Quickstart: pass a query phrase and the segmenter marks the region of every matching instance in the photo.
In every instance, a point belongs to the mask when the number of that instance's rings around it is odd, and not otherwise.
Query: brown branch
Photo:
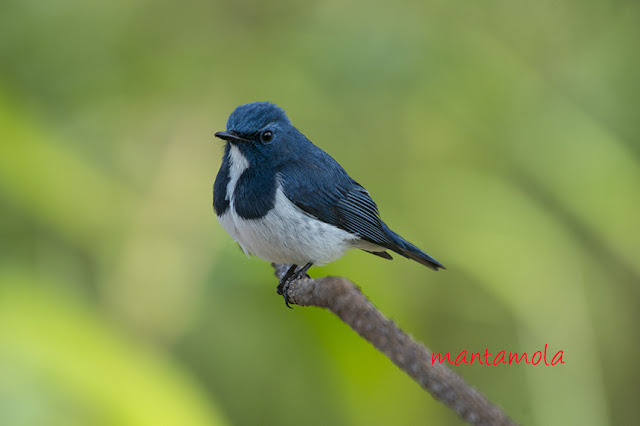
[[[315,306],[329,309],[361,336],[368,341],[417,382],[435,398],[441,401],[466,421],[475,425],[516,425],[499,407],[491,403],[478,391],[469,385],[456,373],[438,362],[432,364],[431,351],[411,338],[380,312],[373,305],[352,282],[342,277],[329,277],[314,279],[306,278],[292,282],[288,289],[289,302],[302,306]],[[274,265],[275,273],[280,280],[290,265]]]

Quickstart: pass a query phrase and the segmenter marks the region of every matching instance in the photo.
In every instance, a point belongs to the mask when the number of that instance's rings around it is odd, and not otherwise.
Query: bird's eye
[[[261,132],[260,137],[261,141],[264,143],[268,143],[272,141],[274,136],[272,131],[270,130],[265,130]]]

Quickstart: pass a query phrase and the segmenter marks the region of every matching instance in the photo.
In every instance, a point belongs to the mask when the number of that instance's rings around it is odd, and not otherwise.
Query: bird
[[[392,259],[388,250],[415,261],[433,270],[446,269],[441,263],[391,230],[382,220],[377,206],[366,189],[348,175],[346,171],[328,154],[309,140],[291,123],[284,110],[269,102],[254,102],[237,106],[229,116],[225,131],[216,132],[214,136],[226,142],[220,168],[213,185],[213,208],[221,225],[246,253],[276,264],[291,265],[278,284],[277,293],[283,296],[286,306],[291,307],[287,290],[292,282],[308,276],[307,271],[313,265],[320,266],[339,259],[350,249],[360,249],[385,259]]]

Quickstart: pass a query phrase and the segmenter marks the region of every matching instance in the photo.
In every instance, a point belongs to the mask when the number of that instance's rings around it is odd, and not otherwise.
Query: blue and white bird
[[[305,276],[311,265],[323,265],[341,258],[349,248],[357,248],[387,259],[393,259],[385,250],[392,251],[435,270],[444,268],[442,264],[391,230],[381,219],[376,205],[366,190],[352,178],[331,156],[315,145],[293,126],[283,110],[270,102],[257,102],[238,106],[229,117],[226,131],[216,132],[215,136],[226,141],[223,159],[213,187],[213,206],[219,221],[231,237],[238,242],[244,252],[273,263],[292,265],[279,284],[277,289],[289,307],[287,289],[290,283]]]

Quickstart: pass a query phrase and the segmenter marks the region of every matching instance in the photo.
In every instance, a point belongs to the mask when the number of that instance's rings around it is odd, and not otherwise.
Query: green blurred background
[[[102,2],[4,0],[0,9],[0,425],[320,425],[461,424],[457,418],[331,314],[316,308],[285,309],[268,263],[245,257],[217,222],[211,207],[211,189],[224,146],[212,137],[239,103],[268,99],[285,108],[296,127],[333,156],[373,195],[391,227],[444,263],[449,269],[438,274],[400,257],[391,263],[357,251],[328,266],[312,269],[312,275],[339,274],[354,280],[383,312],[435,351],[509,351],[564,350],[564,366],[459,366],[454,369],[518,421],[528,425],[623,425],[640,418],[637,400],[640,302],[640,3],[636,1],[395,1],[210,1],[164,2],[137,0]]]

